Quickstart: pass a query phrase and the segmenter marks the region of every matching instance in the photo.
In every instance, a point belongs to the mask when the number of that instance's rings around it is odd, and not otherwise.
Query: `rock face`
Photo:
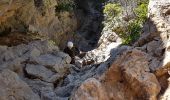
[[[95,49],[87,52],[85,56],[76,62],[85,63],[83,67],[70,64],[71,58],[66,54],[60,51],[52,42],[46,41],[35,41],[28,43],[10,47],[6,46],[0,46],[0,88],[0,99],[5,100],[24,100],[77,100],[164,100],[169,99],[169,83],[167,80],[169,77],[169,62],[170,64],[169,55],[169,16],[170,2],[167,0],[150,0],[149,7],[148,21],[144,27],[144,32],[139,40],[132,47],[121,45],[121,39],[111,30],[104,30],[102,35],[98,42],[98,47]],[[47,32],[56,32],[58,26],[64,23],[56,24],[57,17],[53,15],[54,6],[58,4],[56,0],[49,0],[49,3],[45,0],[29,0],[25,2],[21,0],[11,1],[0,0],[0,4],[3,4],[0,14],[0,22],[5,29],[12,28],[11,31],[18,30],[11,22],[15,23],[16,17],[20,15],[21,20],[16,22],[28,22],[26,23],[18,23],[15,25],[28,25],[28,30],[30,31]],[[87,21],[81,28],[85,34],[98,28],[86,31],[86,27],[89,29],[88,25],[93,24],[93,18]],[[95,14],[94,19],[96,19],[98,14],[95,9],[88,9],[84,10],[87,14],[89,10],[91,15]],[[52,20],[44,21],[49,12]],[[25,15],[25,13],[29,14],[35,11],[29,18]],[[47,12],[46,9],[39,9],[43,6],[43,7],[51,8]],[[88,4],[86,0],[84,1],[91,8],[93,3]],[[30,10],[24,10],[22,9],[30,8]],[[12,15],[5,17],[5,14]],[[16,2],[24,2],[20,4]],[[8,24],[12,26],[8,28]],[[24,6],[25,3],[29,4]],[[89,18],[91,16],[85,16]],[[3,23],[9,22],[7,24]]]
[[[170,27],[169,18],[170,18],[168,13],[169,9],[170,1],[162,0],[163,1],[154,0],[150,0],[149,5],[148,18],[149,16],[148,22],[147,22],[145,27],[144,28],[144,33],[141,37],[137,43],[139,47],[140,45],[142,49],[143,47],[143,51],[147,53],[150,57],[150,62],[149,60],[150,65],[149,66],[151,70],[151,72],[155,72],[154,73],[159,80],[159,81],[161,85],[162,91],[160,94],[167,88],[167,83],[168,85],[167,78],[169,77],[168,73],[169,69],[169,61],[170,63],[169,54],[169,50],[168,52],[169,44],[169,25]]]
[[[107,95],[105,91],[102,86],[102,85],[99,81],[94,78],[90,78],[88,79],[83,83],[81,85],[74,95],[71,99],[72,100],[109,100]]]
[[[122,41],[120,37],[115,33],[110,31],[105,31],[99,40],[98,46],[99,47],[86,53],[85,57],[83,57],[83,60],[85,64],[88,64],[88,61],[93,61],[93,65],[94,63],[97,64],[103,62],[109,59],[107,58],[110,58],[111,56],[110,54],[112,53],[113,54],[114,52],[115,56],[117,52],[121,52],[123,48],[119,48],[120,44],[121,46]]]
[[[144,28],[144,33],[139,40],[135,45],[140,46],[144,49],[146,49],[145,53],[146,52],[152,56],[153,58],[151,59],[154,59],[159,63],[151,70],[156,71],[157,75],[160,76],[168,72],[166,71],[162,71],[169,67],[169,50],[168,52],[169,44],[169,30],[170,23],[168,22],[169,18],[169,15],[165,13],[167,13],[169,9],[170,2],[165,0],[161,1],[156,0],[150,0],[149,6],[149,10],[148,13],[149,19]],[[147,27],[149,28],[146,28]]]
[[[0,75],[0,82],[1,80],[0,86],[1,90],[0,88],[0,99],[3,100],[40,100],[39,96],[33,93],[33,92],[29,86],[23,81],[19,78],[17,74],[9,70],[5,70],[1,72]]]
[[[87,100],[85,99],[99,100],[142,100],[144,99],[157,100],[157,96],[161,89],[158,81],[156,77],[153,73],[150,73],[149,66],[149,62],[147,58],[147,54],[143,52],[136,50],[130,50],[125,52],[115,60],[111,66],[99,79],[100,80],[93,79],[89,79],[84,82],[78,89],[73,96],[73,100]]]
[[[33,33],[37,33],[44,36],[49,37],[49,38],[58,40],[60,41],[55,41],[58,43],[62,41],[63,43],[64,41],[62,40],[58,37],[62,35],[64,38],[62,39],[66,39],[68,38],[66,34],[66,33],[73,32],[77,27],[77,21],[75,16],[73,12],[64,11],[60,12],[57,12],[56,7],[63,1],[57,0],[26,0],[28,1],[22,0],[1,0],[0,3],[0,34],[7,34],[11,32],[16,32]]]
[[[61,81],[69,74],[71,70],[73,65],[70,64],[71,60],[71,59],[68,55],[64,53],[59,51],[58,47],[52,44],[51,42],[47,41],[35,41],[28,44],[29,45],[22,44],[17,46],[11,47],[1,46],[1,51],[0,49],[1,54],[0,59],[0,69],[2,72],[0,76],[0,79],[2,83],[0,86],[4,87],[3,88],[1,92],[2,96],[2,100],[6,100],[16,98],[14,99],[21,100],[23,99],[28,100],[55,100],[59,98],[55,93],[54,90],[54,86],[56,87],[59,83]],[[8,89],[7,87],[11,88],[10,92],[8,93],[8,90],[4,91],[4,89]],[[7,71],[10,69],[12,71]],[[5,97],[5,95],[9,95],[10,95]],[[20,77],[21,79],[18,78]],[[17,90],[14,89],[16,88]]]
[[[45,81],[47,81],[51,76],[52,78],[52,76],[54,73],[43,66],[39,65],[35,65],[27,64],[25,69],[27,73],[28,74],[33,77],[41,79]]]
[[[154,72],[157,77],[158,78],[162,88],[162,90],[161,94],[166,90],[168,82],[167,83],[167,78],[169,77],[168,73],[169,69],[169,65],[170,61],[169,56],[169,40],[170,42],[169,33],[170,27],[169,19],[170,17],[168,12],[169,12],[170,1],[164,0],[158,1],[160,0],[150,0],[149,5],[148,15],[149,19],[144,28],[144,33],[135,45],[136,46],[140,47],[142,50],[150,55],[150,68],[152,72]]]

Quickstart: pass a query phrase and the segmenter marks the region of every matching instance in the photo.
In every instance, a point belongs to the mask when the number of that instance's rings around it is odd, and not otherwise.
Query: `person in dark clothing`
[[[67,44],[67,46],[64,50],[65,54],[66,53],[72,58],[71,63],[71,64],[75,64],[75,56],[79,55],[80,54],[80,50],[76,47],[74,46],[72,42],[69,41]]]

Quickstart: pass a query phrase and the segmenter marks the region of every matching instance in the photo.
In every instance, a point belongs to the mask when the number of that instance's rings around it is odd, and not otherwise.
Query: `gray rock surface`
[[[98,42],[98,46],[94,49],[87,52],[85,56],[77,61],[76,65],[70,64],[71,58],[66,54],[60,51],[59,48],[49,41],[35,41],[28,43],[10,47],[4,46],[0,46],[0,89],[0,100],[8,100],[12,99],[21,100],[25,99],[26,100],[67,100],[71,98],[73,100],[84,100],[88,99],[97,100],[146,100],[157,100],[159,96],[162,96],[163,100],[167,99],[169,95],[169,87],[166,92],[163,88],[167,88],[169,84],[167,84],[166,77],[169,77],[169,68],[170,62],[169,58],[170,54],[169,29],[170,31],[169,22],[169,7],[170,3],[169,0],[150,0],[149,6],[148,21],[144,27],[144,32],[139,40],[132,46],[121,46],[122,42],[118,35],[109,29],[104,29]],[[90,27],[93,20],[97,18],[98,13],[96,9],[90,9],[94,8],[91,3],[87,5],[91,8],[84,11],[90,11],[90,16],[87,16],[87,22],[82,26],[80,31],[84,32],[85,36],[92,30],[94,31],[99,28],[94,26],[94,30]],[[92,36],[92,40],[87,40],[88,37],[83,38],[81,44],[88,44],[81,47],[86,47],[91,46],[87,43],[95,44],[93,42],[94,36]],[[36,31],[38,29],[42,29],[42,25],[38,28],[33,25],[29,25],[29,30]],[[52,22],[50,27],[57,25]],[[40,30],[39,32],[47,31],[46,27],[45,30]],[[69,16],[66,12],[63,16]],[[165,92],[165,95],[160,93]],[[91,29],[89,30],[84,30],[85,29]]]
[[[25,82],[21,80],[17,74],[9,70],[5,70],[1,72],[0,75],[0,89],[1,87],[0,92],[0,100],[40,100],[39,96],[34,93],[31,89]]]
[[[40,79],[46,81],[50,78],[53,77],[51,76],[55,74],[53,72],[49,70],[45,67],[41,65],[35,65],[27,64],[25,70],[27,74],[31,77]]]
[[[47,41],[33,41],[35,42],[31,42],[27,45],[23,44],[16,46],[11,47],[1,46],[0,51],[3,53],[0,57],[0,69],[3,73],[7,68],[12,74],[12,76],[15,71],[17,73],[13,76],[17,76],[17,78],[21,78],[17,84],[21,81],[21,86],[23,82],[29,89],[25,91],[23,90],[18,90],[19,93],[23,91],[26,93],[20,96],[22,97],[15,97],[19,100],[20,98],[24,98],[24,95],[28,92],[28,95],[33,95],[33,96],[30,97],[27,96],[25,99],[28,100],[49,100],[68,99],[68,97],[60,97],[56,95],[54,85],[55,87],[62,83],[65,77],[69,74],[71,70],[74,65],[70,65],[71,59],[67,54],[66,54],[58,50],[58,47],[54,45]],[[8,97],[2,97],[2,100],[8,100]],[[35,97],[34,96],[36,94],[37,98],[38,99],[34,99]],[[13,80],[8,80],[9,82],[13,82]],[[30,94],[30,90],[32,94]],[[3,93],[7,94],[6,92]],[[3,86],[3,85],[4,84],[0,85]]]

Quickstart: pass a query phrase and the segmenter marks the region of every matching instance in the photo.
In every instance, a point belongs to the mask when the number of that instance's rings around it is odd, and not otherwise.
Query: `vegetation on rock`
[[[72,11],[75,6],[75,4],[73,0],[63,0],[63,1],[59,3],[56,7],[55,11],[57,12],[66,11]]]
[[[105,18],[105,23],[104,21],[105,26],[111,29],[112,29],[112,31],[117,33],[122,39],[123,40],[123,44],[129,45],[135,42],[139,37],[140,36],[143,24],[146,21],[147,17],[147,12],[148,0],[146,0],[144,1],[138,2],[137,6],[134,8],[133,9],[133,14],[136,16],[132,19],[128,20],[127,21],[123,19],[123,7],[119,5],[121,4],[115,3],[110,3],[106,4],[104,9],[103,11],[106,17]],[[129,16],[130,15],[125,15],[125,16]],[[127,9],[124,8],[126,11]]]
[[[104,8],[103,13],[107,15],[106,16],[109,18],[107,19],[113,18],[117,16],[121,13],[122,10],[120,4],[116,4],[108,3]]]

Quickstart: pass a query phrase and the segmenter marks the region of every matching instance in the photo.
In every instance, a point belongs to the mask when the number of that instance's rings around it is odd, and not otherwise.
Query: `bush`
[[[122,36],[123,44],[127,44],[125,45],[131,44],[137,40],[140,36],[141,31],[141,27],[140,23],[136,20],[134,20],[134,21],[129,23],[127,27],[127,31],[126,29],[127,33],[124,33],[124,36]]]
[[[146,2],[145,4],[144,2],[142,3],[135,9],[135,13],[137,17],[137,20],[141,22],[142,24],[147,18],[147,13],[148,9],[147,6],[148,8],[148,3]]]
[[[56,5],[56,1],[54,0],[43,0],[43,3],[46,8],[50,8],[55,6]],[[39,1],[40,3],[40,0]],[[37,0],[37,2],[38,2],[38,1]]]
[[[118,33],[122,39],[123,40],[123,44],[127,44],[126,45],[134,43],[140,36],[142,28],[143,23],[145,22],[147,18],[148,4],[148,0],[146,0],[141,2],[140,2],[137,7],[137,8],[134,9],[135,12],[134,13],[136,14],[136,18],[130,21],[129,21],[127,26],[125,26],[126,28],[120,33]]]
[[[64,1],[57,5],[55,10],[56,12],[65,11],[72,11],[75,6],[75,3],[73,1],[69,0],[68,1]]]
[[[125,35],[127,37],[123,37],[123,44],[131,44],[137,40],[140,36],[143,23],[145,22],[147,18],[148,4],[148,0],[147,0],[140,2],[137,7],[134,11],[135,11],[136,17],[134,20],[134,21],[129,22],[127,29],[128,34],[127,36]]]
[[[105,5],[103,12],[107,17],[112,17],[112,18],[119,15],[120,14],[122,10],[120,5],[118,4],[107,3],[109,4]]]
[[[105,5],[103,13],[104,13],[106,17],[104,18],[106,18],[104,22],[104,23],[108,28],[112,29],[112,31],[116,32],[122,39],[123,40],[123,44],[129,45],[130,44],[134,43],[140,36],[143,23],[146,21],[147,17],[148,4],[148,0],[139,0],[141,1],[137,2],[137,6],[138,7],[134,8],[134,13],[136,16],[135,18],[129,21],[127,21],[123,20],[121,15],[122,9],[121,4],[120,6],[117,2],[117,4],[109,3]]]

